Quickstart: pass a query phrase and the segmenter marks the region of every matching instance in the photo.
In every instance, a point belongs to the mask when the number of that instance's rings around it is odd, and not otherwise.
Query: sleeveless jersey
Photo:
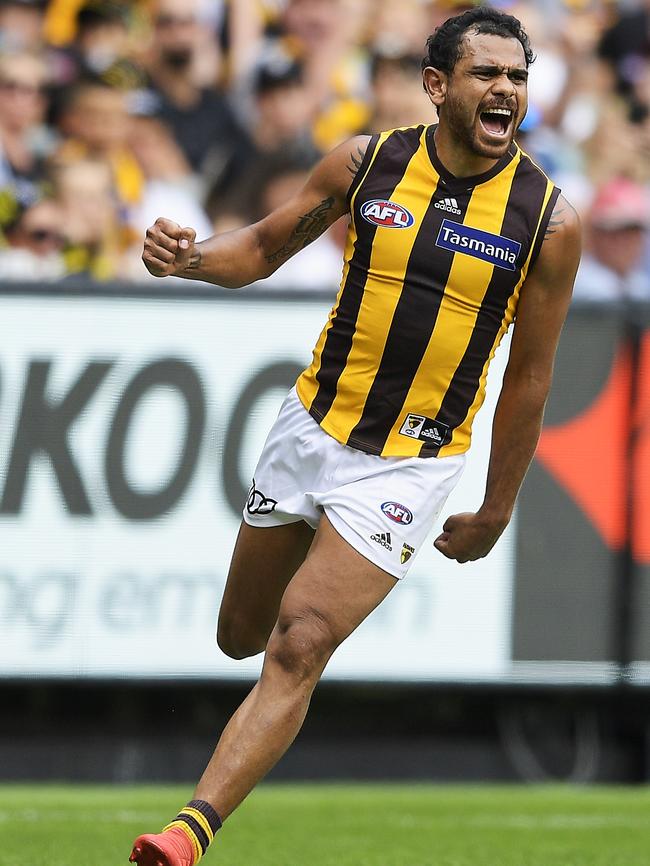
[[[516,144],[486,174],[456,179],[439,161],[434,144],[435,125],[392,130],[373,137],[348,194],[351,215],[339,294],[315,348],[311,365],[299,377],[296,388],[301,402],[321,427],[338,441],[368,453],[384,456],[442,456],[461,453],[469,449],[473,418],[484,400],[487,370],[499,342],[514,319],[520,288],[537,256],[559,190]]]

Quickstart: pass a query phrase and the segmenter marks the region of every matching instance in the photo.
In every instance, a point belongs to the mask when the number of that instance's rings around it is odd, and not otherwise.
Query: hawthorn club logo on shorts
[[[361,214],[365,220],[377,226],[388,228],[396,228],[400,229],[412,226],[414,222],[414,217],[407,209],[396,203],[389,200],[371,200],[364,203],[361,208]]]
[[[404,543],[402,547],[400,558],[401,564],[405,564],[411,557],[416,550],[411,546],[406,543]]]
[[[252,515],[258,514],[263,515],[272,513],[277,505],[277,501],[268,497],[256,489],[255,480],[254,478],[249,492],[246,507],[247,512]]]
[[[389,501],[383,503],[381,506],[381,510],[385,516],[396,523],[403,525],[407,525],[411,523],[413,519],[413,514],[408,508],[401,504],[396,502]]]

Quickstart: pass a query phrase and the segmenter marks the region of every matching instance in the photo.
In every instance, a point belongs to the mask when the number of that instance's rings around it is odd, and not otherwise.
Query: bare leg
[[[242,522],[233,554],[219,615],[218,642],[222,650],[231,657],[240,659],[263,651],[277,619],[281,600],[288,583],[304,560],[314,537],[314,531],[305,522],[301,521],[281,526],[265,528],[254,527]]]
[[[282,598],[297,569],[305,559],[314,537],[314,532],[304,521],[276,527],[258,528],[242,523],[233,556],[219,615],[218,640],[222,650],[236,659],[262,652],[277,621]],[[173,822],[160,834],[143,834],[134,841],[130,861],[145,866],[189,866],[197,860],[199,853],[212,838],[206,829],[216,830],[214,814],[205,811],[205,804],[194,804],[190,813],[181,812],[182,820]],[[234,797],[240,801],[252,784],[249,780],[251,773],[244,769],[239,787],[235,787]],[[259,728],[259,712],[253,709],[253,731]],[[232,763],[236,767],[241,761],[236,752]],[[213,757],[216,777],[222,775]],[[235,742],[239,739],[235,729],[233,736]],[[249,788],[239,794],[242,785]],[[223,802],[217,791],[216,801]],[[268,722],[273,727],[274,716]],[[224,778],[230,779],[227,771]]]
[[[343,540],[324,516],[307,558],[288,585],[281,602],[279,616],[268,643],[262,673],[259,681],[228,723],[195,793],[196,799],[207,800],[224,820],[235,809],[263,776],[272,768],[293,741],[303,723],[314,687],[332,653],[383,599],[396,583],[396,579],[368,561]]]

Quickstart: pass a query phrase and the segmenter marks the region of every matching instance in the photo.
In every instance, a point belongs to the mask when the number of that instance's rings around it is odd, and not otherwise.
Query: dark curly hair
[[[527,67],[534,61],[535,57],[531,48],[529,38],[521,23],[517,18],[490,7],[479,6],[446,20],[427,40],[427,54],[422,63],[422,68],[431,66],[450,75],[462,54],[462,43],[467,30],[472,30],[478,33],[496,35],[506,38],[516,38],[520,43],[524,51]]]

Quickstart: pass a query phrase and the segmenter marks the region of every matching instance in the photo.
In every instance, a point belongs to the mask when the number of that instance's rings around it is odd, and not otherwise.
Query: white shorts
[[[404,577],[450,493],[460,478],[465,462],[465,454],[436,458],[374,456],[342,444],[323,431],[302,405],[294,389],[288,395],[268,436],[257,466],[243,515],[245,521],[252,526],[269,527],[303,520],[316,529],[323,512],[340,535],[363,556],[398,579]]]

